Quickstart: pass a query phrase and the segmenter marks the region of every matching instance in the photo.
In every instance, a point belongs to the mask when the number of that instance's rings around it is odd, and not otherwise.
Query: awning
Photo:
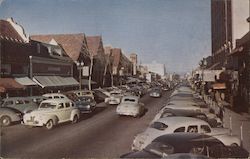
[[[212,85],[212,88],[217,90],[222,89],[226,89],[226,84],[224,83],[216,83]]]
[[[22,77],[20,78],[15,78],[16,81],[22,85],[27,86],[33,86],[38,84],[36,83],[29,78],[27,77]]]
[[[17,82],[12,78],[0,78],[0,92],[5,92],[9,90],[16,90],[25,89],[25,86],[24,86]]]
[[[82,81],[82,85],[88,85],[89,84],[89,80],[87,79],[82,79],[81,83]],[[91,81],[91,85],[96,84],[98,84],[94,81]]]
[[[212,65],[212,66],[208,68],[208,70],[212,70],[216,69],[220,67],[220,63],[219,62]]]
[[[239,53],[243,53],[244,48],[245,47],[241,46],[236,48],[227,56],[236,56],[241,54]]]
[[[73,77],[69,77],[53,76],[34,76],[33,79],[37,84],[43,88],[46,87],[57,87],[74,86],[79,84]]]

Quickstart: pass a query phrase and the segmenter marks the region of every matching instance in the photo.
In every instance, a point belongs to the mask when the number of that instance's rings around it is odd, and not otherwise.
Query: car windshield
[[[164,130],[169,127],[167,126],[169,125],[164,125],[166,124],[159,122],[155,122],[149,126],[152,128],[154,128],[158,130]]]
[[[56,104],[52,103],[41,103],[39,108],[49,108],[54,109],[56,106]]]
[[[113,92],[109,94],[113,95],[120,95],[120,93],[116,92]]]
[[[91,102],[92,100],[92,98],[90,97],[79,97],[79,100],[85,102]]]
[[[153,142],[147,146],[144,150],[151,153],[155,154],[161,157],[165,156],[163,155],[166,154],[173,154],[174,152],[174,147],[168,144],[164,144],[160,142]]]
[[[136,102],[136,99],[126,98],[125,99],[124,97],[123,102],[127,102],[134,103]]]

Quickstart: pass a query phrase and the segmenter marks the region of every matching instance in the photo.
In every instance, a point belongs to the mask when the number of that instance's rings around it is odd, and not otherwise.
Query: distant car
[[[166,108],[162,110],[160,110],[160,111],[155,117],[151,123],[152,123],[157,120],[161,118],[169,117],[172,116],[176,116],[191,117],[200,119],[205,121],[209,123],[211,127],[222,127],[222,123],[220,119],[214,118],[210,118],[204,113],[197,111],[193,110],[177,109],[170,109]]]
[[[31,112],[27,113],[23,116],[23,124],[29,126],[37,126],[41,127],[44,126],[48,129],[52,129],[54,126],[60,123],[71,121],[72,123],[76,123],[78,120],[80,116],[80,112],[79,110],[71,100],[67,99],[49,99],[40,103],[40,105],[38,109]]]
[[[188,117],[165,117],[167,118],[163,118],[159,119],[150,125],[150,127],[146,129],[143,133],[137,135],[134,140],[132,147],[132,150],[141,150],[157,137],[163,135],[163,134],[167,134],[179,132],[203,133],[214,136],[214,137],[218,139],[226,145],[231,146],[231,145],[240,146],[241,142],[240,139],[235,136],[229,135],[229,129],[223,128],[211,128],[209,124],[206,122],[202,120],[194,118]]]
[[[108,97],[102,90],[98,89],[97,89],[95,90],[94,91],[94,100],[98,103],[104,102],[106,100],[104,99]]]
[[[33,100],[28,97],[11,97],[3,99],[2,107],[10,107],[18,110],[22,112],[23,113],[24,113],[34,110],[38,108],[38,105],[37,104],[33,102]]]
[[[160,97],[162,96],[162,93],[161,88],[160,88],[156,87],[158,88],[153,88],[150,92],[150,97],[157,97],[155,98]]]
[[[82,113],[89,113],[93,112],[96,107],[96,103],[94,99],[92,97],[88,96],[82,96],[78,98],[75,102],[76,106],[80,111]]]
[[[187,156],[202,156],[203,159],[205,156],[213,158],[249,158],[249,153],[245,149],[241,147],[229,146],[224,145],[221,141],[214,137],[205,134],[187,133],[175,133],[171,134],[167,134],[160,136],[155,139],[147,146],[141,151],[132,152],[125,154],[120,157],[125,158],[167,158],[171,156],[177,156],[175,157],[181,156],[184,158],[190,158]]]
[[[122,99],[121,103],[118,105],[116,111],[118,115],[125,115],[130,116],[137,117],[143,114],[145,110],[144,105],[143,103],[139,102],[139,97],[135,96],[124,96]]]
[[[110,97],[106,98],[105,99],[105,103],[107,103],[111,105],[116,105],[120,104],[121,100],[122,96],[123,98],[123,93],[122,95],[121,91],[111,91],[110,93]]]
[[[8,126],[13,123],[16,122],[20,122],[22,119],[23,113],[20,111],[16,109],[9,107],[0,107],[0,126]]]

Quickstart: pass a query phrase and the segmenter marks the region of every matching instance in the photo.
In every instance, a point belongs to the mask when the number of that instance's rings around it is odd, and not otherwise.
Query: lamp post
[[[207,64],[207,62],[205,58],[203,58],[200,62],[199,64],[202,71],[202,83],[201,84],[202,88],[202,92],[204,92],[204,69],[206,68]]]
[[[121,77],[123,77],[124,71],[124,67],[121,67],[120,71],[119,72],[120,78],[121,78],[120,85],[122,85],[122,78]]]
[[[82,71],[84,66],[84,62],[82,61],[80,62],[76,61],[76,64],[79,71],[79,90],[83,89],[82,88]]]

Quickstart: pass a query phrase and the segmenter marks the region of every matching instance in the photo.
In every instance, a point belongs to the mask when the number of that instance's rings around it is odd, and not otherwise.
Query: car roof
[[[27,97],[7,97],[9,98],[4,98],[3,101],[12,100],[19,100],[17,99],[21,100],[19,99],[23,100],[23,99],[27,100],[31,100],[31,98]]]
[[[42,103],[56,103],[56,104],[60,103],[69,102],[73,102],[69,99],[65,98],[61,99],[48,99],[41,102]]]
[[[204,113],[193,110],[181,109],[167,109],[162,113],[168,113],[168,112],[172,113],[176,115],[206,115]]]
[[[160,122],[165,124],[169,126],[170,127],[175,127],[184,126],[188,124],[189,123],[191,124],[189,125],[203,124],[208,125],[208,123],[200,119],[189,117],[173,116],[174,117],[169,117],[161,118],[155,121],[156,122]]]
[[[124,98],[129,99],[127,98],[132,99],[138,100],[140,98],[137,96],[129,95],[125,95],[125,97],[124,95],[122,99],[126,99]]]
[[[56,96],[54,95],[62,96],[66,96],[64,94],[60,93],[47,93],[42,95],[43,96]]]
[[[196,133],[189,133],[183,132],[180,132],[176,133],[166,134],[158,137],[153,140],[152,142],[159,142],[167,144],[175,143],[177,145],[183,144],[187,144],[189,142],[211,143],[211,144],[218,143],[225,145],[223,143],[214,137],[206,134]]]

